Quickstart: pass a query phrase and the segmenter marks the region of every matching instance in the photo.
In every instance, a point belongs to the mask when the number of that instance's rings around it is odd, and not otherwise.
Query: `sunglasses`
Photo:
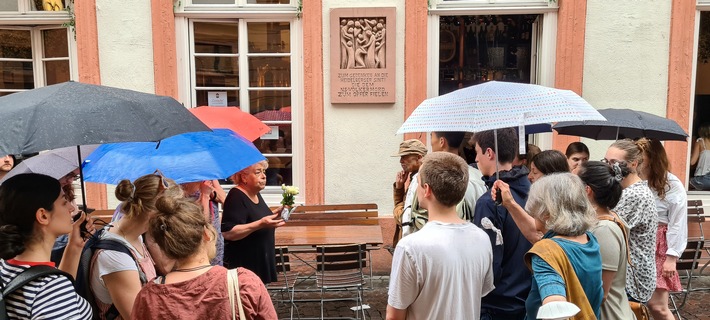
[[[167,182],[165,177],[159,169],[156,169],[153,174],[159,177],[160,184],[162,187],[161,191],[167,189],[169,186],[168,182]]]

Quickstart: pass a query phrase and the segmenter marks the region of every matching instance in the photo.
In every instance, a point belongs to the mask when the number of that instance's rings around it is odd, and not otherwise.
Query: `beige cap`
[[[399,148],[399,152],[392,157],[399,157],[409,155],[419,155],[423,156],[427,154],[427,148],[422,142],[417,139],[411,139],[401,142]]]

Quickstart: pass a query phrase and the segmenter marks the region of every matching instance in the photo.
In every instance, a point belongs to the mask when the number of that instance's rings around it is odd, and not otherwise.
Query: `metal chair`
[[[697,225],[699,232],[697,237],[688,238],[686,247],[677,261],[676,265],[676,269],[679,274],[684,273],[685,275],[681,277],[682,290],[678,292],[671,292],[669,296],[672,307],[672,311],[677,315],[679,319],[683,319],[680,314],[680,309],[685,305],[688,296],[691,292],[701,290],[697,288],[693,288],[693,278],[698,275],[693,273],[699,267],[699,261],[705,248],[706,242],[704,238],[703,226],[701,225],[705,222],[705,218],[702,208],[698,207],[703,205],[700,201],[694,200],[688,201],[688,226]],[[679,303],[675,300],[680,299]],[[699,269],[702,271],[705,267]]]
[[[292,271],[292,265],[288,249],[288,247],[276,247],[275,250],[276,268],[278,273],[278,281],[270,283],[266,285],[267,290],[272,293],[272,302],[290,303],[290,318],[293,319],[294,309],[295,308],[298,316],[298,309],[294,302],[294,289],[296,281],[299,275],[298,271]],[[274,299],[278,294],[281,299]],[[289,296],[287,298],[283,297],[285,293]]]
[[[317,246],[316,251],[317,272],[316,279],[317,286],[321,291],[321,319],[324,319],[324,303],[330,301],[351,300],[356,301],[357,305],[354,309],[356,312],[356,319],[360,319],[360,314],[365,319],[365,311],[363,307],[363,288],[366,282],[364,276],[363,270],[367,265],[367,253],[365,244],[354,244],[350,245],[330,246]],[[351,298],[337,298],[325,299],[326,292],[331,291],[350,291],[352,290],[356,291],[356,296]]]

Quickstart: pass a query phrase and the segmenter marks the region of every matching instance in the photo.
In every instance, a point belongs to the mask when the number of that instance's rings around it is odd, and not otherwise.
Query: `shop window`
[[[2,70],[2,78],[0,82],[0,96],[44,86],[69,81],[71,77],[71,71],[69,43],[69,35],[66,27],[40,27],[4,26],[0,25],[0,70]]]
[[[444,16],[440,17],[439,66],[439,94],[445,94],[460,88],[466,87],[492,80],[527,83],[531,83],[533,44],[535,23],[539,15],[471,15],[467,16]]]
[[[250,113],[272,128],[272,132],[255,141],[255,145],[267,158],[269,165],[267,172],[267,192],[282,192],[277,186],[294,184],[293,173],[293,160],[294,156],[293,139],[294,129],[292,115],[292,72],[293,66],[291,36],[292,21],[265,22],[242,19],[215,20],[190,20],[191,66],[191,98],[193,106],[211,106],[234,107]]]

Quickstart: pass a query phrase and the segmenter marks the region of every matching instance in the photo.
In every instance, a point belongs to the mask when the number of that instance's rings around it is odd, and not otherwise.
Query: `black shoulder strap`
[[[33,266],[22,272],[10,281],[2,290],[2,295],[0,298],[0,319],[7,319],[7,312],[4,298],[8,296],[8,295],[34,280],[44,276],[56,274],[65,276],[69,281],[73,282],[73,277],[69,274],[53,267],[42,265],[37,266]]]
[[[5,297],[9,294],[22,287],[31,281],[41,277],[54,274],[63,275],[73,283],[73,277],[69,274],[56,268],[44,265],[39,265],[37,266],[33,266],[29,268],[22,272],[8,283],[3,289],[2,296]]]

